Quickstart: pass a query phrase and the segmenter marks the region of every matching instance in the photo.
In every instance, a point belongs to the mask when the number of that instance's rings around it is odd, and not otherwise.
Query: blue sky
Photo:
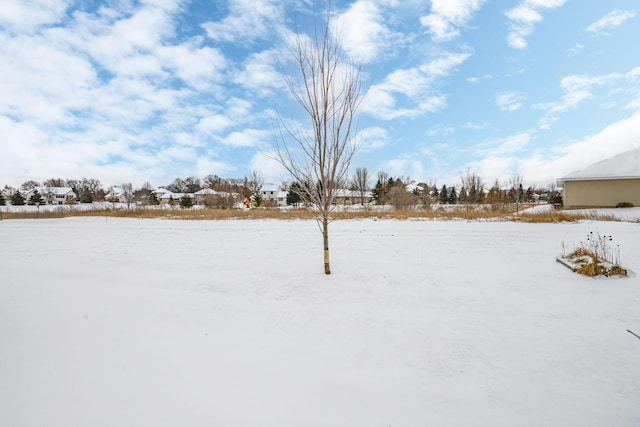
[[[273,113],[300,119],[277,68],[288,57],[286,42],[296,31],[307,32],[314,12],[322,12],[325,2],[306,0],[110,0],[5,0],[0,3],[0,186],[51,178],[99,178],[105,186],[131,182],[138,187],[147,180],[157,187],[181,177],[215,174],[230,178],[260,172],[268,183],[288,178],[265,154],[273,142]],[[343,51],[362,64],[363,82],[368,91],[359,111],[358,129],[363,145],[351,166],[439,185],[454,185],[468,168],[478,173],[488,185],[520,174],[528,185],[547,186],[561,176],[640,145],[640,4],[635,0],[333,0],[333,23],[340,32]]]

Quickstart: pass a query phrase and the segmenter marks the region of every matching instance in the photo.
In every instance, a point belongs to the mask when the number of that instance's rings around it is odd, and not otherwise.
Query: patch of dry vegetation
[[[584,275],[591,277],[602,276],[606,277],[617,276],[627,277],[629,272],[620,265],[620,250],[619,246],[613,246],[613,237],[610,235],[602,235],[598,232],[589,232],[584,240],[572,249],[567,251],[563,242],[563,254],[557,260],[575,272]]]
[[[502,209],[497,210],[488,205],[434,205],[409,209],[395,209],[388,207],[381,209],[377,207],[361,207],[335,211],[332,216],[339,219],[360,219],[369,218],[407,220],[456,220],[479,221],[513,221],[533,223],[551,223],[574,222],[582,220],[620,221],[612,215],[599,214],[595,211],[583,211],[577,212],[557,210],[547,210],[539,212],[516,212],[512,210]],[[136,209],[99,209],[95,210],[63,209],[52,211],[28,212],[2,212],[3,219],[35,219],[98,216],[125,218],[151,218],[193,220],[264,219],[313,219],[315,215],[308,209],[303,208],[295,209],[260,208],[254,209],[230,209],[196,208],[187,209],[175,208],[160,209],[156,208],[138,208]]]
[[[515,220],[524,222],[537,223],[551,223],[574,222],[582,220],[607,221],[619,221],[621,220],[613,215],[598,213],[594,211],[586,212],[577,212],[558,210],[554,210],[537,213],[521,213],[515,217]]]

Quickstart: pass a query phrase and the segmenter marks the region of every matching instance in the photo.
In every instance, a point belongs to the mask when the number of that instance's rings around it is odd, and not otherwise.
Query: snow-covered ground
[[[640,223],[590,222],[558,224],[529,224],[500,222],[359,220],[334,222],[331,229],[332,276],[322,274],[321,235],[313,221],[187,221],[122,219],[99,217],[40,220],[0,220],[0,424],[8,426],[320,426],[324,427],[503,426],[640,426],[640,341],[626,330],[640,331]],[[579,243],[589,230],[597,230],[619,243],[623,266],[637,273],[634,277],[596,280],[576,275],[555,261],[564,244]]]

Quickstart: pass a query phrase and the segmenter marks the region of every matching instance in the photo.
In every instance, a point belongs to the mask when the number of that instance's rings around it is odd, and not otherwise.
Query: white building
[[[126,192],[122,187],[114,186],[109,189],[111,190],[105,196],[105,200],[111,202],[128,203]]]
[[[29,203],[30,198],[34,195],[36,191],[39,193],[42,199],[42,204],[47,205],[62,205],[75,202],[77,195],[70,187],[55,187],[37,186],[23,193],[25,203]]]
[[[267,186],[261,190],[263,201],[265,206],[274,207],[283,207],[287,205],[286,197],[288,192],[282,190],[277,186]]]

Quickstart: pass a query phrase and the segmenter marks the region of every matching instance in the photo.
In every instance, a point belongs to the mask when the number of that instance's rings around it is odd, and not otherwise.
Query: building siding
[[[563,195],[564,207],[568,209],[606,207],[614,207],[621,202],[631,202],[635,206],[640,206],[640,178],[635,179],[618,179],[596,180],[569,180],[564,182]]]

